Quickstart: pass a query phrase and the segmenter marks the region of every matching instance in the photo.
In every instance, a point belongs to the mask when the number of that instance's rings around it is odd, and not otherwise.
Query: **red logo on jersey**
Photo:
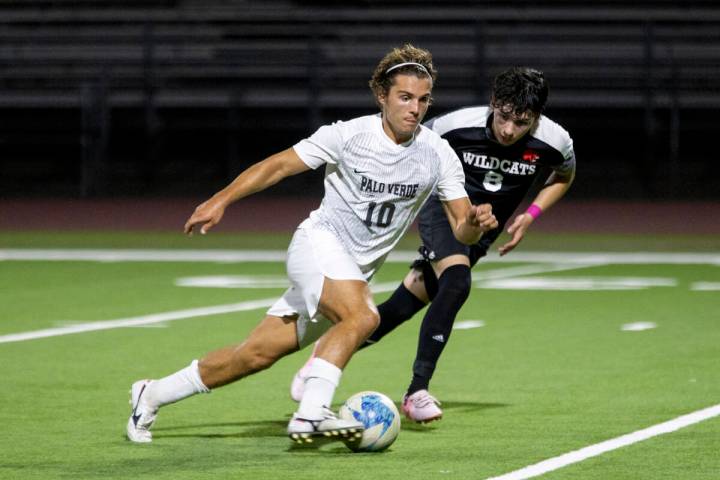
[[[527,150],[523,153],[522,157],[523,161],[529,162],[532,163],[536,162],[540,157],[538,153],[533,150]]]

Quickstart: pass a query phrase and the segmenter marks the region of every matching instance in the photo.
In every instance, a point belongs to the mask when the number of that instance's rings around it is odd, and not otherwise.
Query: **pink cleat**
[[[290,395],[293,400],[297,402],[301,401],[304,392],[305,384],[312,360],[315,358],[315,354],[318,346],[318,342],[315,342],[311,355],[303,366],[295,375],[291,383],[290,391]]]
[[[413,393],[414,394],[404,396],[402,404],[402,411],[408,419],[420,423],[426,423],[442,419],[442,411],[439,407],[440,403],[437,399],[430,395],[428,391],[423,389]]]

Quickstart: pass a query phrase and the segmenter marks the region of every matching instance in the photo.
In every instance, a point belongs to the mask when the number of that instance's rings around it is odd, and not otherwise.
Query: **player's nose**
[[[511,125],[508,125],[503,128],[501,132],[503,137],[507,139],[514,138],[516,132],[515,128]]]

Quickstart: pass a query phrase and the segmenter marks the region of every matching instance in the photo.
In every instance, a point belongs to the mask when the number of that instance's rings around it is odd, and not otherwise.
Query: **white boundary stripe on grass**
[[[165,249],[151,250],[127,249],[0,249],[0,261],[19,260],[124,262],[129,261],[164,262],[217,262],[226,263],[270,261],[285,261],[286,252],[278,250],[184,250]],[[561,264],[578,263],[593,265],[618,264],[707,264],[720,265],[720,254],[706,253],[667,253],[627,252],[623,253],[609,252],[523,252],[512,252],[506,262],[536,262]],[[408,262],[417,258],[418,254],[411,251],[394,251],[389,256],[387,262]],[[490,252],[483,263],[501,261],[497,252]]]
[[[720,290],[720,282],[694,282],[691,286],[691,290],[696,291],[716,291]]]
[[[82,323],[47,329],[5,335],[0,337],[0,344],[17,342],[58,336],[119,328],[144,326],[177,320],[259,309],[271,306],[276,301],[278,297],[267,299],[262,299],[238,303],[159,313],[135,317],[124,318],[111,320]],[[388,282],[372,286],[372,292],[377,293],[392,291],[397,287],[399,282]]]
[[[278,298],[263,299],[232,304],[221,305],[184,310],[166,312],[141,316],[111,320],[82,323],[66,326],[0,336],[0,343],[8,343],[87,332],[119,328],[143,326],[171,321],[197,317],[253,310],[271,306]]]
[[[564,454],[500,476],[490,478],[487,480],[523,480],[535,477],[602,454],[617,449],[643,441],[653,437],[673,432],[686,427],[720,415],[720,404],[718,404],[674,419],[651,427]]]
[[[187,310],[173,311],[121,319],[81,323],[53,328],[5,335],[0,337],[0,344],[24,341],[87,332],[120,328],[144,326],[182,319],[251,310],[272,305],[276,299],[264,299],[233,304],[204,307]],[[545,265],[527,266],[493,270],[474,274],[473,278],[505,278],[526,275],[530,273],[538,273],[586,268],[591,265],[579,263],[568,265]],[[381,293],[394,291],[400,281],[393,281],[384,283],[372,284],[371,289],[373,293]],[[88,260],[87,256],[82,258]]]
[[[561,263],[616,264],[705,264],[720,265],[720,254],[714,253],[683,253],[659,252],[655,253],[649,252],[589,252],[585,253],[577,252],[531,252],[521,251],[512,253],[509,259],[514,262],[536,262]],[[500,259],[494,251],[494,255],[487,255],[495,260]]]
[[[164,261],[213,261],[226,262],[249,261],[279,261],[285,257],[285,252],[265,251],[218,251],[208,252],[186,251],[170,251],[88,250],[62,250],[0,249],[0,260],[74,260],[107,261],[156,261],[160,258]],[[0,344],[109,329],[151,325],[175,320],[257,309],[270,306],[277,299],[264,299],[233,304],[204,307],[194,309],[166,312],[122,319],[82,323],[47,329],[5,335],[0,337]],[[613,262],[608,258],[601,260],[595,258],[593,262],[580,262],[570,256],[570,264],[557,263],[549,265],[538,265],[504,268],[473,273],[474,282],[482,279],[509,278],[531,274],[579,269]],[[394,291],[400,281],[394,281],[371,285],[371,290],[375,293]],[[399,252],[395,258],[408,257],[401,261],[415,258],[415,254],[410,252]],[[712,256],[702,261],[700,257],[695,259],[697,263],[712,263]],[[546,254],[538,254],[546,261]],[[158,252],[167,254],[158,256]],[[529,261],[527,254],[524,261]]]
[[[211,262],[229,263],[250,262],[283,262],[286,258],[286,251],[276,250],[224,250],[220,249],[204,250],[162,249],[152,250],[130,249],[0,249],[0,260],[49,261],[86,261],[109,262]]]
[[[574,270],[593,267],[605,265],[596,263],[590,264],[573,262],[569,264],[556,264],[537,263],[530,265],[524,265],[512,267],[504,267],[488,270],[477,271],[472,273],[472,279],[474,283],[490,280],[510,278],[563,271]]]

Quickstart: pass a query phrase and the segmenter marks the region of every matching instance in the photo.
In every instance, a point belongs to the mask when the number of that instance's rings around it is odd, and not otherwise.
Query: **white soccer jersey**
[[[458,158],[447,142],[424,126],[419,127],[414,140],[404,145],[395,144],[384,132],[379,114],[359,118],[322,127],[310,137],[295,144],[294,149],[302,160],[313,169],[326,165],[324,184],[325,194],[319,208],[309,214],[313,224],[332,231],[346,247],[364,273],[372,273],[379,267],[387,254],[397,243],[415,218],[420,208],[430,194],[436,191],[440,199],[446,201],[467,197],[462,166]]]

